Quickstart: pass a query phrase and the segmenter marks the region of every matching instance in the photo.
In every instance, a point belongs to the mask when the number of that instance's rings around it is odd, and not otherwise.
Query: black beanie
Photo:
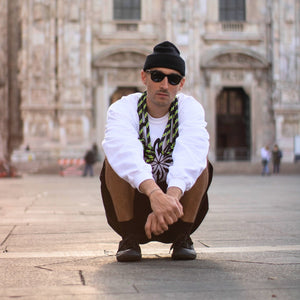
[[[172,69],[177,71],[183,76],[185,76],[185,64],[184,60],[180,57],[180,53],[176,46],[170,42],[168,40],[157,45],[153,48],[153,53],[147,56],[144,66],[143,70],[145,71],[152,68],[159,67]]]

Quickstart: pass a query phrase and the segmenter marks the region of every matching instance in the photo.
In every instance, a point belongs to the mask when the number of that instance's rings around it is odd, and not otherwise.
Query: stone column
[[[90,135],[93,127],[92,111],[91,82],[91,9],[92,9],[90,0],[85,1],[81,0],[74,1],[68,0],[57,0],[57,16],[58,20],[57,45],[57,62],[58,69],[57,74],[58,82],[57,86],[58,90],[58,97],[57,102],[59,127],[65,129],[60,131],[66,133],[66,137],[67,144],[70,142],[88,147],[93,139]]]
[[[7,79],[7,25],[6,27],[7,21],[7,1],[1,1],[0,4],[0,100],[0,157],[0,161],[6,159],[8,150],[7,144],[8,134],[8,123],[7,106],[8,98],[7,90],[8,86]]]
[[[7,142],[8,150],[8,156],[10,156],[13,150],[19,146],[22,140],[22,123],[20,117],[20,92],[18,78],[18,58],[20,46],[20,13],[19,0],[11,0],[7,2],[7,69],[8,91],[8,100],[7,104],[8,120],[8,138]]]

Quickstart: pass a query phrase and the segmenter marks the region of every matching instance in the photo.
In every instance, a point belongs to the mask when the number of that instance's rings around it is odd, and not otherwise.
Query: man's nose
[[[161,80],[160,86],[163,88],[168,88],[168,83],[169,85],[168,80],[167,76],[166,75],[162,81]]]

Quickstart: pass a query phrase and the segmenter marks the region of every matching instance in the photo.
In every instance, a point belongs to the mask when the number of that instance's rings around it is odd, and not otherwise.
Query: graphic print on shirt
[[[152,173],[154,178],[156,182],[160,182],[165,181],[169,170],[170,165],[173,163],[172,154],[162,154],[161,151],[161,147],[159,147],[160,141],[162,141],[158,138],[154,143],[153,147],[155,152],[155,156],[154,160],[150,163],[152,168]],[[165,152],[171,152],[167,148],[170,146],[168,145],[165,150]]]
[[[147,94],[145,91],[138,101],[138,105],[137,110],[139,118],[139,139],[143,145],[144,151],[144,158],[146,163],[150,164],[152,168],[152,172],[154,179],[158,182],[165,181],[168,173],[169,167],[173,162],[172,155],[173,150],[175,146],[176,139],[179,135],[178,120],[178,100],[176,96],[169,109],[169,115],[167,124],[161,138],[157,138],[155,142],[152,147],[150,135],[150,130],[147,107],[146,96],[147,98]]]

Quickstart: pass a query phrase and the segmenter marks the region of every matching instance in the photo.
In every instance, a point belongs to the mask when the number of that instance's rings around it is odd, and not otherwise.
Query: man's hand
[[[152,233],[156,235],[158,235],[162,234],[165,230],[160,226],[156,217],[154,213],[153,212],[149,214],[145,225],[145,232],[148,239],[151,239],[152,235]]]
[[[179,218],[183,216],[183,208],[180,202],[180,198],[182,193],[180,189],[176,187],[170,187],[166,193],[163,192],[155,182],[154,180],[150,179],[141,183],[139,187],[140,191],[148,196],[150,201],[151,206],[155,219],[151,213],[147,220],[145,227],[146,232],[147,236],[151,236],[151,232],[155,234],[159,232],[161,233],[168,230],[168,226],[176,222]]]
[[[177,198],[164,193],[162,190],[157,190],[150,195],[149,200],[150,198],[151,207],[157,219],[157,221],[161,228],[165,231],[168,229],[168,225],[170,225],[176,222],[183,214],[183,208],[181,204]]]

